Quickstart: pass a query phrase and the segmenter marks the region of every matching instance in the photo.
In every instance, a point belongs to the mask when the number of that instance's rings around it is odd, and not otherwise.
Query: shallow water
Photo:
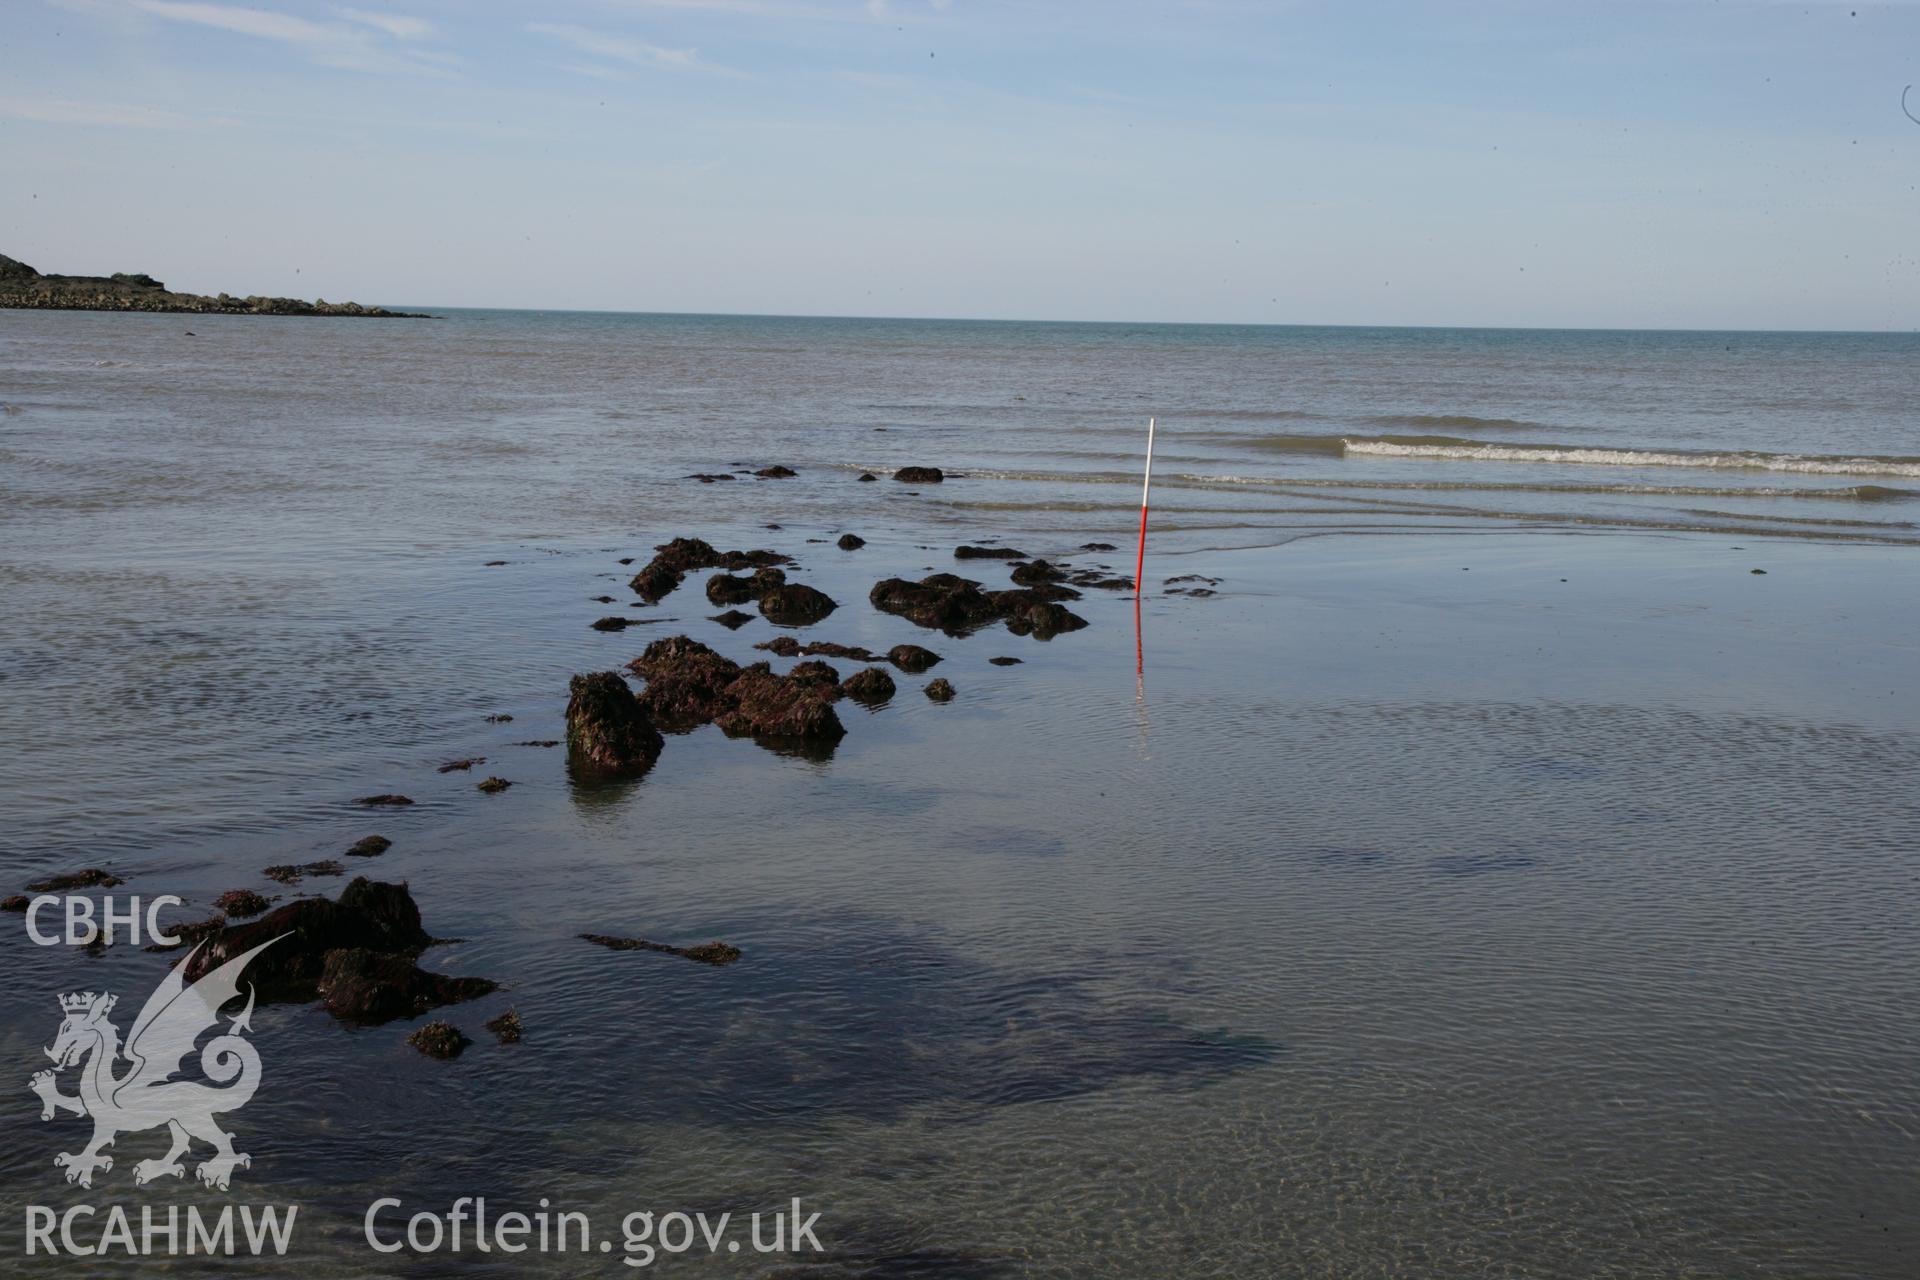
[[[268,1082],[233,1123],[256,1158],[235,1196],[303,1204],[298,1256],[315,1274],[582,1273],[612,1260],[372,1257],[358,1239],[360,1212],[380,1194],[439,1208],[461,1194],[590,1210],[769,1208],[797,1195],[822,1212],[823,1274],[1910,1274],[1920,1117],[1917,896],[1916,504],[1887,473],[1355,453],[1338,441],[1424,435],[1692,456],[1881,460],[1920,457],[1912,337],[1204,329],[459,313],[436,323],[0,314],[0,664],[7,891],[43,872],[101,863],[201,914],[223,888],[335,893],[339,879],[277,889],[257,869],[332,856],[375,829],[396,844],[355,871],[411,882],[445,972],[491,975],[511,989],[444,1013],[481,1041],[451,1065],[414,1054],[402,1025],[348,1032],[308,1006],[255,1013]],[[678,534],[787,551],[842,607],[801,638],[934,647],[961,697],[935,706],[913,678],[876,714],[842,703],[850,734],[826,761],[780,756],[708,729],[677,738],[639,784],[575,788],[552,748],[568,674],[619,665],[655,635],[685,630],[742,659],[770,628],[719,629],[695,577],[654,609],[631,609],[621,559]],[[1092,626],[1056,639],[930,636],[865,604],[877,577],[952,568],[955,542],[994,540],[1121,571],[1133,519],[1139,418],[1163,416],[1152,583],[1194,572],[1222,579],[1212,599],[1148,592],[1137,673],[1132,601],[1100,591],[1074,606]],[[134,1003],[166,962],[127,946],[88,958],[1,929],[0,1060],[35,1070],[65,989],[107,986]],[[10,1203],[222,1201],[184,1187],[67,1189],[48,1161],[79,1137],[22,1089],[0,1092],[0,1181]],[[580,931],[736,943],[746,958],[725,970],[579,943]],[[913,462],[965,473],[935,489],[853,479]],[[700,484],[684,476],[776,462],[800,477]],[[513,1004],[529,1039],[496,1047],[478,1024]],[[411,810],[370,815],[346,802],[382,790],[413,795]],[[647,622],[609,636],[585,624],[616,610]]]

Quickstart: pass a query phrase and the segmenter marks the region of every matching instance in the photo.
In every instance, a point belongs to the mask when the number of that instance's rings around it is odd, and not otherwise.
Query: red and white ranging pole
[[[1136,600],[1143,592],[1143,574],[1146,543],[1155,419],[1150,418],[1142,496],[1138,553],[1136,568]]]

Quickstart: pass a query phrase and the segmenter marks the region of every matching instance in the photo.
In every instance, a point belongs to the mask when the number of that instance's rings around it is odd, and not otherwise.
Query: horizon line
[[[1473,323],[1390,323],[1271,321],[1110,320],[1019,317],[984,317],[842,313],[693,311],[579,307],[489,306],[385,302],[369,304],[391,309],[575,315],[638,316],[716,319],[827,320],[958,324],[1004,324],[1232,328],[1471,331],[1561,333],[1700,333],[1861,336],[1920,335],[1920,327],[1864,329],[1850,328],[1696,327],[1608,325],[1533,325]]]

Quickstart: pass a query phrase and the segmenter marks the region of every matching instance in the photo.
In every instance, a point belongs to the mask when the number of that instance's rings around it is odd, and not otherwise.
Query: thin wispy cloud
[[[571,24],[531,23],[526,27],[529,31],[561,42],[579,52],[636,66],[676,69],[686,69],[739,74],[699,58],[697,49],[663,47],[639,40]]]
[[[0,116],[46,124],[172,130],[186,130],[212,126],[231,126],[237,122],[225,117],[198,116],[160,108],[107,102],[13,97],[0,97]]]
[[[350,21],[371,27],[399,40],[409,40],[426,38],[434,33],[434,26],[424,19],[384,12],[376,12],[353,8],[340,8],[338,14]]]
[[[316,64],[340,69],[388,73],[445,75],[460,63],[458,58],[441,51],[397,47],[395,42],[416,40],[432,34],[433,27],[422,19],[355,9],[339,9],[343,22],[325,23],[272,10],[181,0],[132,0],[133,9],[155,17],[279,43],[298,49]]]

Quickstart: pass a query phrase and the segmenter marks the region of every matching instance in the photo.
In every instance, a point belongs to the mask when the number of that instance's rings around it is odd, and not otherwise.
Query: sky
[[[225,4],[190,0],[4,0],[0,24],[0,251],[49,272],[149,271],[175,288],[423,306],[1186,322],[1911,330],[1920,326],[1920,120],[1920,5],[1819,2],[1256,3],[1252,0],[580,0]]]

